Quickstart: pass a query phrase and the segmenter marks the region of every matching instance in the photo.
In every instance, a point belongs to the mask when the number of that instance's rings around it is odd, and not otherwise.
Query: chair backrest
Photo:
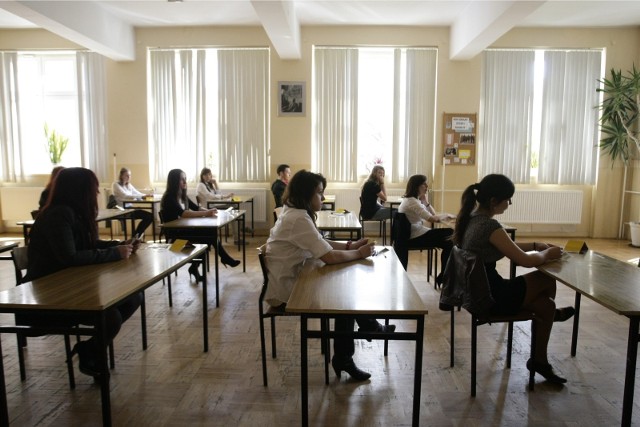
[[[443,275],[443,286],[440,298],[440,308],[446,311],[446,307],[461,306],[471,313],[481,318],[487,318],[495,302],[492,297],[484,264],[480,258],[472,252],[462,249],[457,245],[453,247]]]
[[[258,252],[258,256],[263,276],[263,283],[261,291],[259,297],[259,309],[261,316],[263,312],[263,305],[264,297],[266,293],[268,285],[268,270],[266,262],[266,244],[265,244],[258,248],[257,247]]]
[[[198,206],[205,207],[207,206],[203,206],[201,203],[201,200],[199,196],[197,194],[196,196],[196,201],[198,205]]]
[[[37,217],[40,211],[39,209],[35,209],[37,210],[32,210],[30,213],[33,220],[35,220]]]
[[[406,216],[406,214],[398,212],[395,215],[391,232],[394,249],[405,270],[407,269],[408,261],[409,242],[411,231],[411,224]]]
[[[28,265],[28,246],[15,247],[11,252],[11,258],[13,262],[15,271],[16,282],[16,286],[23,283],[23,276],[22,271],[27,269]]]
[[[116,208],[117,204],[117,201],[114,195],[113,194],[109,194],[106,207],[108,208],[106,209],[111,209]]]
[[[274,219],[274,223],[275,223],[280,215],[281,215],[283,207],[276,207],[273,212]]]

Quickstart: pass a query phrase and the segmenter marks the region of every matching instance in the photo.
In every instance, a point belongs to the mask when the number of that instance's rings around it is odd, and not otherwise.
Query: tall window
[[[154,49],[149,51],[149,83],[148,98],[149,112],[150,164],[153,181],[165,181],[169,169],[182,168],[192,181],[197,178],[202,167],[209,167],[218,178],[223,181],[254,182],[267,181],[269,172],[267,158],[268,150],[269,50],[265,48],[251,49]]]
[[[64,166],[81,166],[90,168],[103,180],[106,176],[107,163],[106,146],[106,127],[104,123],[104,65],[102,56],[89,52],[30,52],[0,52],[0,177],[3,181],[18,182],[33,174],[48,174],[52,166],[47,147],[44,126],[67,138],[69,142],[61,160]]]
[[[487,50],[484,55],[480,121],[481,147],[480,174],[497,173],[507,174],[515,183],[538,182],[548,184],[595,184],[597,170],[598,114],[599,94],[596,90],[602,75],[602,50]]]
[[[368,173],[375,164],[382,164],[391,180],[397,182],[406,180],[410,175],[417,173],[431,174],[433,166],[437,50],[428,48],[358,48],[314,47],[313,105],[313,169],[323,173],[329,180],[343,182],[356,182]]]

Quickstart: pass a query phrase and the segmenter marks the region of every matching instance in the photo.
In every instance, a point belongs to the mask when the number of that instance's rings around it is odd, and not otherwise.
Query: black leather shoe
[[[94,377],[97,382],[100,378],[101,374],[99,370],[94,348],[92,343],[88,341],[79,341],[73,348],[71,352],[71,357],[77,353],[79,357],[79,368],[80,372],[86,375]]]
[[[342,361],[339,360],[334,357],[332,359],[332,366],[338,378],[342,377],[341,376],[341,372],[344,371],[350,375],[353,380],[358,381],[363,381],[367,380],[371,377],[370,373],[360,370],[355,364],[352,358]]]
[[[193,275],[196,282],[196,283],[204,281],[203,280],[203,278],[199,271],[198,264],[193,264],[189,267],[188,272],[191,277]]]
[[[233,268],[238,266],[241,262],[240,260],[237,260],[230,258],[229,259],[221,260],[221,262],[225,267],[229,266]]]
[[[363,328],[359,328],[358,331],[361,332],[368,332],[387,333],[391,333],[395,332],[396,326],[392,324],[390,325],[384,325],[378,322],[375,328],[373,329]],[[373,341],[371,340],[373,339],[365,339],[369,342]]]
[[[554,322],[563,322],[569,319],[575,315],[575,311],[574,307],[570,306],[566,307],[565,307],[558,309],[555,310]]]
[[[552,367],[549,363],[545,363],[537,362],[532,359],[529,359],[526,364],[527,369],[541,375],[548,381],[555,384],[563,384],[567,382],[567,380],[557,375],[554,371]]]

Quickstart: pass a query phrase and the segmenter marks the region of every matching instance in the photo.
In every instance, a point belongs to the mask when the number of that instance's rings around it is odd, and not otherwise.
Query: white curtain
[[[257,182],[265,181],[269,178],[268,161],[268,144],[269,126],[268,122],[269,66],[269,53],[267,49],[234,49],[234,50],[218,50],[218,108],[219,114],[218,121],[219,143],[220,179],[224,181]]]
[[[76,52],[76,60],[78,83],[78,101],[81,162],[82,166],[93,170],[100,181],[109,180],[108,171],[109,162],[106,117],[106,92],[105,69],[103,57],[97,53],[89,52]]]
[[[544,55],[545,75],[543,94],[542,119],[538,179],[539,183],[560,184],[594,184],[597,165],[598,125],[598,99],[599,95],[596,91],[601,74],[601,63],[602,53],[598,51],[546,51]]]
[[[399,90],[396,83],[394,131],[393,152],[394,157],[393,182],[404,182],[412,175],[420,173],[430,175],[433,171],[433,167],[435,140],[435,111],[437,56],[437,49],[406,49],[406,70],[405,75],[406,87]],[[400,49],[396,49],[396,76],[398,76]],[[395,128],[404,121],[404,133],[397,132]],[[404,109],[397,105],[404,98]],[[407,96],[402,97],[398,92],[404,92]],[[401,118],[403,110],[405,120]]]
[[[516,183],[529,183],[530,178],[534,80],[534,68],[535,54],[534,50],[514,51],[497,51],[489,50],[484,52],[479,127],[480,140],[479,171],[481,176],[493,173],[501,173],[509,177]]]
[[[315,48],[314,53],[314,105],[312,109],[314,116],[312,163],[314,170],[323,174],[328,180],[336,182],[355,182],[357,178],[357,99],[358,49]]]
[[[21,145],[21,136],[19,123],[18,92],[17,53],[13,52],[0,52],[0,173],[0,180],[7,182],[15,182],[24,180],[24,176],[23,155]]]
[[[148,87],[149,99],[149,110],[148,114],[149,128],[150,171],[152,181],[165,181],[169,170],[180,167],[173,160],[177,146],[175,144],[176,139],[177,113],[175,57],[175,51],[149,51],[149,83]]]

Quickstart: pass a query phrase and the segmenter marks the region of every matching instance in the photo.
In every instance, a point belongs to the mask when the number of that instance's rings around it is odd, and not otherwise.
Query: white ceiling
[[[640,25],[640,0],[617,1],[509,1],[505,0],[487,1],[375,0],[371,1],[349,0],[344,1],[286,0],[185,0],[181,2],[172,2],[165,0],[107,1],[78,0],[72,1],[0,1],[0,28],[43,28],[116,60],[134,60],[135,27],[192,26],[262,26],[282,59],[300,59],[300,27],[316,25],[359,25],[438,26],[451,27],[451,59],[470,59],[512,28],[521,27],[615,27]]]

